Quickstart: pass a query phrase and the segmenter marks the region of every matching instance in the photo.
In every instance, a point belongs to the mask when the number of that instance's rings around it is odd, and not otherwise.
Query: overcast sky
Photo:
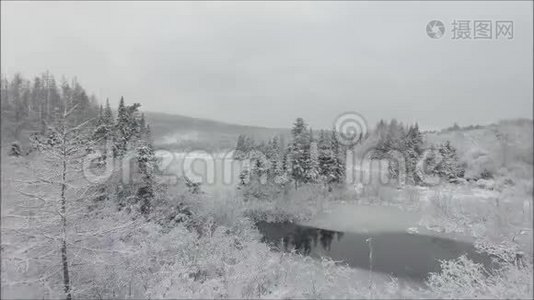
[[[396,118],[405,122],[418,121],[423,128],[442,128],[457,122],[462,125],[491,123],[500,119],[523,117],[532,118],[533,93],[532,2],[411,2],[237,2],[91,2],[9,2],[1,1],[1,48],[2,72],[11,75],[19,71],[28,78],[49,69],[58,78],[76,76],[83,86],[98,97],[116,104],[121,95],[129,102],[141,102],[145,111],[159,111],[245,124],[287,128],[299,115],[315,128],[331,127],[336,116],[347,111],[359,111],[372,125],[381,118]],[[492,20],[510,20],[514,22],[514,39],[453,40],[451,30],[455,20]],[[427,22],[436,19],[445,22],[445,37],[431,40],[426,33]]]

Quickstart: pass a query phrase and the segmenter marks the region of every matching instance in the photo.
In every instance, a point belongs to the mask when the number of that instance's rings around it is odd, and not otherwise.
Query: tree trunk
[[[64,290],[67,300],[72,300],[71,291],[69,273],[68,267],[67,248],[67,231],[66,208],[66,183],[67,161],[65,145],[63,145],[63,167],[62,174],[61,197],[61,208],[62,228],[63,234],[61,250],[62,261],[63,271],[63,276]],[[63,133],[65,133],[65,129],[63,129]],[[63,143],[65,143],[65,139],[63,139]]]
[[[64,285],[64,290],[66,297],[67,300],[71,300],[72,299],[70,287],[70,281],[68,268],[67,251],[66,240],[64,239],[63,238],[61,250],[62,258]]]

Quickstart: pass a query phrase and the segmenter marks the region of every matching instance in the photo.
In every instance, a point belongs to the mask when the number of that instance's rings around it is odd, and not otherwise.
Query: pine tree
[[[45,93],[44,89],[43,84],[40,77],[35,77],[31,93],[30,110],[33,114],[40,122],[44,121],[44,114],[43,110],[44,106],[43,105],[45,101]]]
[[[245,140],[245,136],[240,134],[237,139],[236,147],[234,152],[233,154],[233,158],[237,160],[240,160],[245,158],[244,152],[245,144],[244,146]]]
[[[274,179],[274,182],[278,184],[283,185],[289,182],[289,177],[287,172],[286,171],[285,166],[287,162],[286,161],[287,156],[283,153],[279,153],[277,161],[274,161],[274,167],[272,167],[272,171]]]
[[[459,166],[458,159],[455,148],[451,145],[449,141],[447,141],[439,147],[439,152],[442,158],[440,162],[437,167],[437,171],[440,176],[449,180],[455,179],[459,177],[463,177],[464,170]]]
[[[330,140],[331,142],[331,146],[334,164],[332,172],[334,176],[334,183],[343,183],[345,179],[345,171],[344,152],[342,147],[338,141],[335,127],[332,132],[332,136]]]
[[[292,143],[290,147],[291,168],[291,176],[295,183],[295,188],[297,189],[300,183],[305,182],[306,174],[306,152],[309,146],[309,142],[308,133],[306,126],[302,118],[297,118],[291,131],[293,139]]]
[[[243,150],[246,155],[248,155],[248,153],[252,151],[256,148],[254,139],[252,137],[246,136],[245,137]]]
[[[152,206],[153,200],[155,196],[155,187],[156,183],[155,178],[155,174],[157,167],[157,162],[154,151],[151,144],[146,142],[141,142],[141,145],[137,147],[137,161],[139,170],[141,174],[141,185],[137,191],[137,199],[141,202],[140,209],[142,213],[146,215],[150,213]]]
[[[410,126],[407,134],[404,139],[404,143],[401,148],[405,161],[406,174],[406,178],[409,182],[413,184],[418,184],[422,182],[422,178],[417,169],[417,164],[423,152],[423,144],[422,137],[417,124],[414,126]]]
[[[278,176],[282,175],[282,153],[281,148],[278,137],[274,137],[273,139],[269,141],[268,146],[267,152],[265,154],[267,158],[270,162],[270,166],[269,177],[274,178]]]
[[[433,176],[435,175],[439,176],[438,167],[439,164],[441,160],[441,155],[435,145],[431,145],[427,151],[424,160],[423,164],[423,168],[424,174]]]
[[[312,131],[310,129],[310,137],[309,146],[306,150],[306,173],[305,177],[307,182],[312,183],[316,183],[319,181],[320,175],[319,156],[317,142],[314,140]]]
[[[110,125],[112,125],[114,122],[114,118],[113,113],[111,107],[109,103],[109,99],[106,99],[106,104],[103,115],[104,123]]]
[[[270,167],[270,163],[268,159],[264,156],[262,152],[257,151],[256,153],[256,150],[251,158],[252,161],[251,180],[255,180],[259,183],[261,184],[265,184],[268,178]]]
[[[331,144],[328,136],[324,130],[321,130],[319,138],[318,147],[319,157],[318,157],[321,181],[326,184],[330,183],[331,178],[331,174],[334,163],[333,156],[331,148]]]
[[[115,131],[114,140],[115,138],[114,145],[114,157],[122,157],[126,151],[127,137],[129,133],[128,124],[129,122],[123,97],[121,97],[118,108],[117,121]]]
[[[139,130],[139,123],[136,114],[141,104],[135,103],[133,105],[127,106],[125,104],[122,96],[119,104],[118,111],[117,122],[115,126],[114,143],[114,153],[115,157],[123,157],[128,150],[128,144],[131,138],[135,136]]]
[[[418,153],[416,154],[420,155],[424,152],[423,145],[423,139],[422,134],[420,131],[417,123],[415,123],[415,125],[412,131],[412,137],[413,149]]]
[[[97,122],[97,124],[101,124],[104,123],[104,119],[103,106],[101,105],[99,105],[99,112]]]

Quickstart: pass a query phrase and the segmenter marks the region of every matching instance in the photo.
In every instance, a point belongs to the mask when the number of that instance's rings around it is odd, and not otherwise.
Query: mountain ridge
[[[290,128],[273,128],[257,126],[235,124],[226,122],[175,114],[156,112],[144,112],[146,121],[151,127],[154,143],[157,147],[181,151],[202,150],[208,151],[221,150],[226,150],[235,147],[237,138],[240,134],[244,134],[253,138],[259,141],[266,140],[275,136],[280,136],[283,138],[288,138],[290,133]]]

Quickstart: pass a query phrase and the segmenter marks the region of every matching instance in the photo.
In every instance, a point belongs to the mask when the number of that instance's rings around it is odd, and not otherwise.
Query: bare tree
[[[42,235],[53,241],[59,242],[59,248],[61,256],[61,268],[63,289],[66,299],[72,299],[71,275],[69,271],[69,224],[69,218],[73,218],[84,207],[80,206],[77,210],[75,205],[69,205],[89,197],[92,192],[91,185],[85,183],[78,185],[83,182],[79,176],[80,172],[81,161],[86,155],[91,142],[87,135],[89,120],[76,125],[70,118],[78,106],[74,106],[69,110],[65,109],[54,125],[46,125],[46,131],[44,135],[35,135],[31,138],[35,146],[44,158],[38,161],[39,166],[33,165],[32,169],[35,178],[20,181],[25,187],[18,189],[21,194],[37,201],[38,205],[34,206],[39,209],[39,229]]]

